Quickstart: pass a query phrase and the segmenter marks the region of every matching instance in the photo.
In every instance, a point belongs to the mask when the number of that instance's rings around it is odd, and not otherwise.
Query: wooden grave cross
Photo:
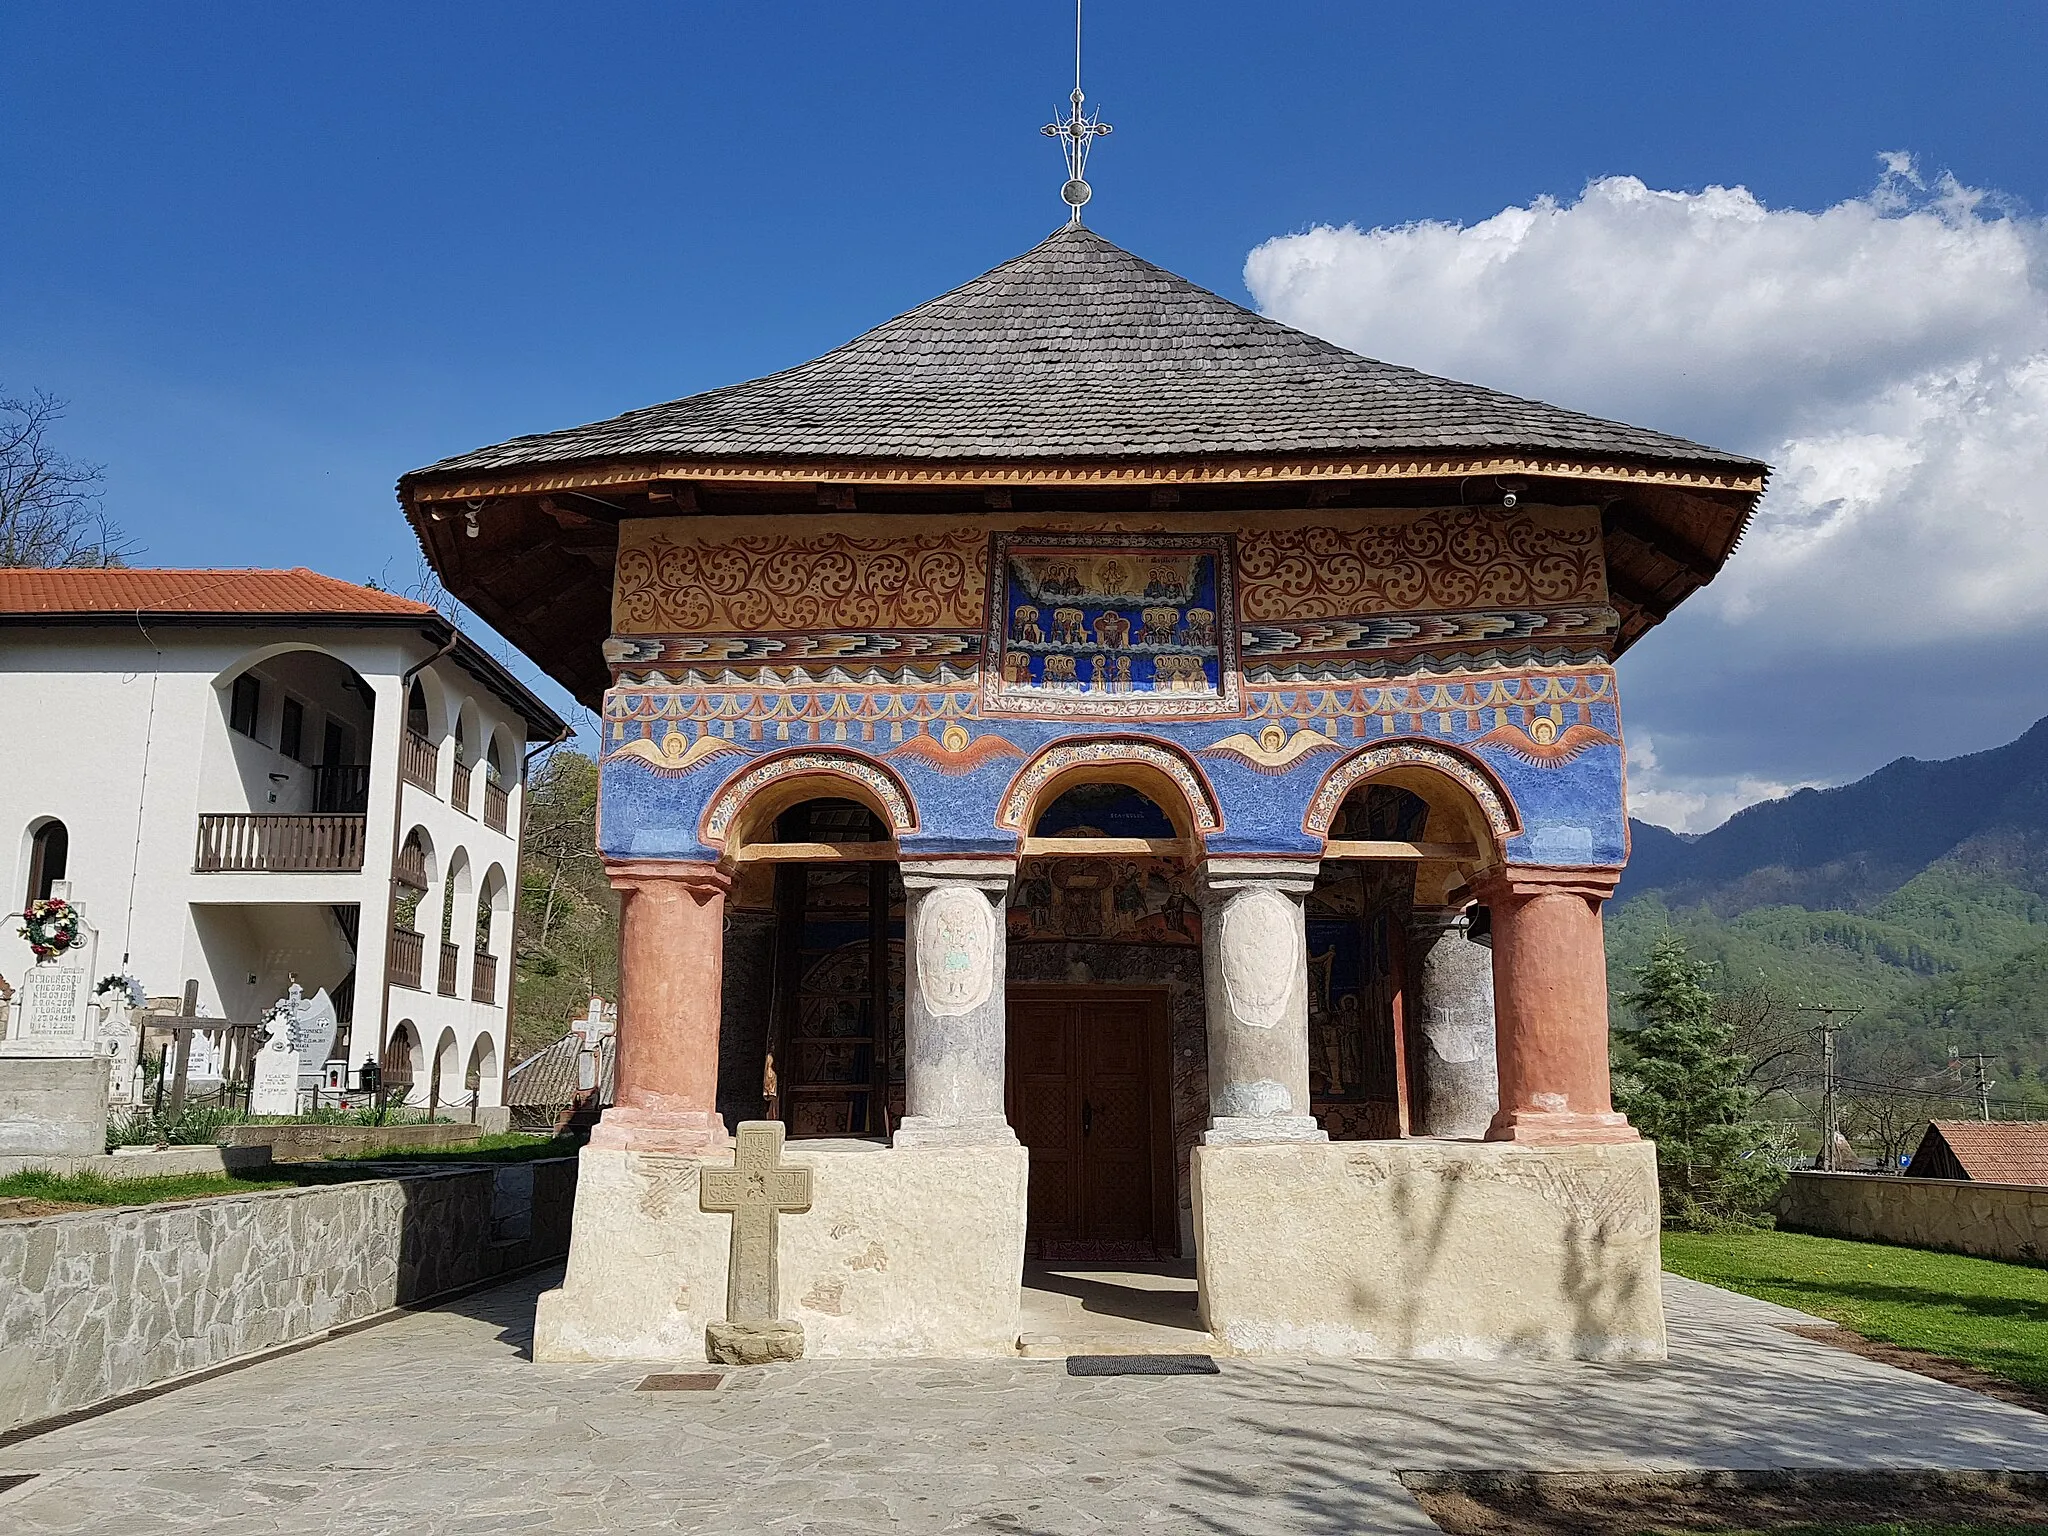
[[[812,1202],[811,1169],[780,1165],[785,1128],[780,1121],[747,1121],[737,1130],[733,1167],[703,1167],[700,1182],[700,1208],[706,1213],[729,1212],[732,1216],[729,1256],[726,1320],[735,1323],[764,1323],[778,1320],[779,1282],[777,1253],[779,1214],[808,1212]]]

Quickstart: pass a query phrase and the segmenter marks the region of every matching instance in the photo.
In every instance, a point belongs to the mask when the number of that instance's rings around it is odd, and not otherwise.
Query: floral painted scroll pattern
[[[741,536],[709,545],[657,531],[626,540],[618,555],[614,627],[621,634],[899,629],[980,629],[985,609],[986,535],[964,527],[911,536],[864,538],[835,533],[807,537]]]
[[[1494,509],[1448,508],[1410,520],[1349,529],[1322,526],[1265,530],[1239,537],[1240,614],[1248,622],[1341,618],[1383,613],[1605,604],[1600,529],[1590,518],[1583,526],[1555,526],[1530,514],[1507,514]]]

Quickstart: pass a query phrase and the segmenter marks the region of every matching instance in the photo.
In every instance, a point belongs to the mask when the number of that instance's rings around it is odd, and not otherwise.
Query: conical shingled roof
[[[1687,441],[1368,359],[1229,302],[1076,225],[1062,229],[1024,254],[810,362],[778,373],[580,427],[516,439],[437,463],[415,474],[436,476],[632,458],[993,461],[1431,453],[1507,450],[1760,469],[1758,462]]]

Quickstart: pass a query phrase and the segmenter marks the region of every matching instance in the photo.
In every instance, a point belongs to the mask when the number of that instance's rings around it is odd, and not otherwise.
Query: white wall
[[[462,849],[473,872],[467,901],[453,914],[459,997],[437,997],[438,915],[428,920],[422,993],[394,987],[391,1017],[412,1016],[430,1051],[444,1026],[455,1029],[465,1064],[479,1034],[492,1036],[498,1074],[484,1089],[484,1103],[496,1103],[506,1055],[506,1006],[512,964],[509,915],[492,934],[500,969],[494,1004],[469,1001],[476,904],[488,869],[500,867],[515,890],[522,787],[509,782],[519,773],[525,730],[512,708],[444,657],[421,674],[439,754],[437,794],[399,783],[396,769],[405,710],[399,675],[433,653],[419,632],[397,629],[184,628],[154,619],[147,626],[8,628],[0,711],[0,910],[17,909],[26,896],[34,825],[49,817],[64,821],[71,839],[66,873],[76,900],[101,933],[100,968],[139,976],[152,996],[176,996],[195,977],[205,1012],[249,1019],[281,991],[286,970],[336,962],[320,933],[338,933],[326,909],[336,903],[360,908],[353,1061],[374,1052],[385,1014],[383,986],[396,844],[416,824],[431,837],[440,873]],[[312,807],[311,768],[277,752],[280,707],[287,692],[306,704],[303,757],[319,760],[323,720],[331,713],[355,733],[355,759],[371,764],[364,870],[359,873],[199,873],[193,868],[201,813],[299,814]],[[483,825],[484,769],[474,768],[470,815],[446,803],[454,771],[453,726],[466,707],[467,756],[479,765],[495,732],[511,795],[506,834]],[[254,667],[265,684],[255,740],[228,728],[229,689],[235,675]],[[0,933],[0,973],[16,983],[34,960],[8,924]],[[375,713],[344,688],[330,658],[344,662],[371,685]],[[310,988],[340,978],[300,973]]]

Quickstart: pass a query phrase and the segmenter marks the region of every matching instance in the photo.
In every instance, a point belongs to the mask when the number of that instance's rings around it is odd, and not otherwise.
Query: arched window
[[[419,737],[431,739],[427,704],[424,690],[418,681],[414,681],[409,690],[407,702],[406,725],[408,730]]]
[[[68,862],[68,830],[62,822],[54,819],[42,824],[33,834],[29,867],[29,881],[25,905],[49,897],[54,882],[65,879]]]

